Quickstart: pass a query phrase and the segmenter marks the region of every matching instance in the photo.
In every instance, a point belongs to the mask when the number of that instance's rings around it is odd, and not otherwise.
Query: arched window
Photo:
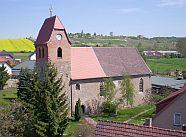
[[[42,56],[44,59],[45,55],[44,48],[42,48]]]
[[[76,90],[80,90],[80,84],[78,82],[76,85]]]
[[[139,92],[143,92],[143,79],[141,77],[139,85]]]
[[[38,55],[39,53],[39,58],[41,58],[41,49],[39,47],[39,52]]]
[[[62,49],[59,47],[57,51],[57,56],[58,58],[62,58]]]

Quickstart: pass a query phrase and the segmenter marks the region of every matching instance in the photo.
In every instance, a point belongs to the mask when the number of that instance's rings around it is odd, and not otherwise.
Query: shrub
[[[153,94],[151,98],[151,102],[154,103],[156,103],[160,101],[165,97],[162,96],[157,94]]]
[[[111,115],[114,114],[116,114],[116,108],[117,108],[115,103],[113,102],[104,102],[102,105],[103,113]]]
[[[77,103],[76,101],[75,110],[75,120],[78,121],[81,119],[82,114],[81,103],[80,99],[78,99]]]

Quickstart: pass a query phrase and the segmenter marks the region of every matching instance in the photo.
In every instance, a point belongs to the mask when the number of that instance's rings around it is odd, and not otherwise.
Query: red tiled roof
[[[78,47],[75,47],[71,48],[71,78],[74,80],[80,79],[84,79],[97,78],[104,77],[106,76],[102,68],[99,63],[95,54],[92,48]]]
[[[158,113],[168,105],[170,105],[170,103],[172,103],[178,96],[184,92],[186,92],[186,86],[185,86],[179,90],[175,92],[174,92],[165,98],[161,101],[156,104],[156,113]]]
[[[147,65],[145,63],[142,58],[138,52],[135,48],[131,48],[111,47],[89,48],[84,47],[84,48],[80,47],[82,48],[71,48],[71,77],[73,80],[82,79],[99,78],[106,77],[110,77],[123,76],[124,72],[130,75],[137,75],[150,74],[151,72]],[[55,29],[64,30],[66,35],[67,35],[67,34],[63,25],[60,20],[57,16],[52,16],[54,17],[48,18],[46,19],[39,33],[35,43],[36,46],[41,44],[45,44],[49,42],[52,34]],[[67,36],[67,37],[69,44],[70,42]]]
[[[119,122],[99,121],[97,125],[95,131],[95,137],[186,137],[186,132],[177,130],[173,130],[160,128],[155,127],[143,126],[136,125],[124,123]]]
[[[54,17],[47,18],[44,22],[40,30],[37,38],[35,42],[35,45],[44,44],[48,43],[50,39],[52,32],[54,29],[65,30],[65,29],[58,16],[52,16]],[[68,40],[70,43],[69,39]],[[66,34],[66,31],[65,32]]]
[[[72,80],[82,79],[95,78],[106,77],[110,77],[123,76],[124,72],[130,75],[137,75],[150,74],[151,72],[136,49],[134,48],[126,48],[116,47],[108,48],[110,47],[105,48],[101,48],[83,47],[72,47],[71,50],[71,76]]]
[[[150,74],[151,72],[150,70],[147,66],[142,58],[139,54],[136,48],[131,48],[113,47],[95,47],[97,48],[93,48],[96,55],[106,75],[110,77],[115,76],[121,76],[125,73],[126,73],[130,75],[135,75]]]
[[[6,62],[7,60],[8,59],[4,59],[6,58],[0,56],[0,62]]]
[[[4,50],[3,50],[1,51],[0,52],[0,56],[8,56],[12,58],[14,58],[14,55],[11,53]]]

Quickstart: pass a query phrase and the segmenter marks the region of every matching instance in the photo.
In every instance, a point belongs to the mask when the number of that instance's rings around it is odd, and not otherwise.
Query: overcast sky
[[[112,31],[116,35],[133,35],[135,36],[141,34],[147,37],[162,36],[186,36],[186,0],[0,0],[0,38],[17,38],[31,36],[36,37],[41,26],[45,18],[49,17],[49,8],[52,3],[53,9],[53,14],[58,15],[61,19],[68,32],[81,32],[81,30],[92,33],[96,32],[98,34],[108,34]]]

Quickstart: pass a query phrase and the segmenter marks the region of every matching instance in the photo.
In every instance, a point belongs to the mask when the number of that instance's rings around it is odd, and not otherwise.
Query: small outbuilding
[[[28,60],[30,61],[25,61],[19,64],[12,68],[12,72],[14,76],[18,76],[20,73],[21,69],[25,69],[34,70],[35,66],[35,61],[34,61]]]

